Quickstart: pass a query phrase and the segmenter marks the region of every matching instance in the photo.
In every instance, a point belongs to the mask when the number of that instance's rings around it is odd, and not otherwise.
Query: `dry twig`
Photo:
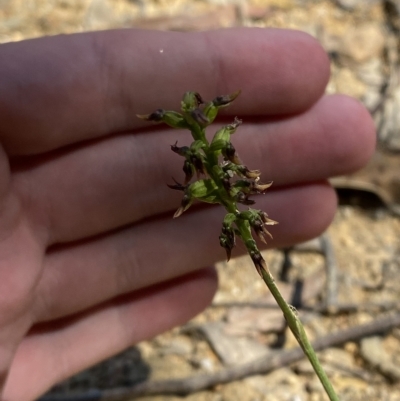
[[[92,391],[84,394],[56,395],[51,395],[43,397],[37,401],[122,401],[131,399],[140,396],[146,396],[160,394],[186,395],[194,392],[211,388],[217,385],[242,379],[248,376],[258,374],[265,374],[271,371],[301,360],[304,356],[303,352],[300,347],[292,349],[280,351],[273,355],[254,362],[237,367],[222,370],[211,375],[200,375],[183,379],[177,379],[161,381],[150,381],[141,383],[132,387],[112,389],[101,391]],[[400,312],[396,312],[380,317],[369,323],[356,326],[327,335],[316,340],[312,344],[315,350],[320,351],[329,347],[337,346],[349,341],[355,341],[365,337],[386,332],[396,326],[400,326]]]

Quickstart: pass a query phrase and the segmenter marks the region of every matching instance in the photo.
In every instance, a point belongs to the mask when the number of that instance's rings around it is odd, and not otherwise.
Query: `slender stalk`
[[[259,184],[260,171],[256,170],[250,170],[240,161],[230,140],[231,136],[242,122],[236,118],[233,123],[221,128],[215,134],[211,142],[207,141],[205,129],[215,118],[220,108],[228,105],[238,96],[239,92],[225,96],[220,96],[205,104],[199,94],[195,92],[187,92],[184,96],[182,103],[182,115],[176,112],[159,109],[148,115],[138,116],[143,119],[158,122],[164,122],[174,128],[185,128],[190,130],[194,141],[190,147],[173,145],[171,149],[185,158],[183,170],[185,174],[185,184],[170,185],[170,188],[183,191],[184,195],[181,204],[174,217],[178,217],[187,210],[195,199],[210,203],[217,203],[223,205],[228,213],[224,218],[220,240],[220,244],[226,251],[228,261],[237,236],[242,240],[258,272],[272,294],[281,309],[289,327],[311,364],[331,401],[340,401],[321,365],[301,323],[293,307],[288,304],[282,296],[257,246],[252,234],[252,229],[259,239],[266,243],[265,236],[271,236],[265,226],[278,224],[269,218],[265,212],[250,208],[245,211],[240,211],[237,204],[251,205],[256,203],[248,197],[254,194],[264,194],[271,184]],[[195,173],[207,177],[190,183]]]
[[[283,298],[272,276],[269,271],[262,269],[262,278],[272,294],[281,309],[289,327],[294,335],[298,343],[301,347],[304,353],[310,362],[316,374],[323,386],[330,400],[331,401],[339,401],[339,399],[312,346],[306,334],[304,327],[291,306]]]
[[[293,307],[286,302],[278,288],[273,277],[268,268],[264,260],[262,259],[260,268],[256,267],[265,283],[282,311],[286,321],[289,327],[306,356],[310,362],[316,374],[324,388],[330,400],[331,401],[339,401],[339,399],[311,344],[306,333],[303,325],[297,315]],[[241,232],[241,237],[244,238],[250,237],[252,233],[246,232]],[[240,231],[247,228],[242,227],[238,227]],[[249,253],[252,251],[250,248]]]

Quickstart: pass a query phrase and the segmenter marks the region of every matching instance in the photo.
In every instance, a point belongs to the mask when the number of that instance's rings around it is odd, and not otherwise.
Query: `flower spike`
[[[186,92],[181,103],[181,113],[159,109],[148,115],[138,115],[139,118],[157,123],[162,121],[171,127],[189,129],[194,140],[190,146],[177,147],[177,142],[171,146],[171,150],[184,158],[183,171],[185,175],[183,184],[176,182],[168,187],[184,192],[181,202],[173,217],[180,217],[196,200],[208,203],[217,203],[223,205],[228,212],[224,218],[219,239],[220,246],[225,249],[227,261],[230,260],[237,236],[242,240],[253,263],[256,270],[268,287],[281,309],[287,323],[307,356],[328,393],[331,401],[339,401],[319,362],[297,315],[293,312],[293,308],[284,300],[253,237],[254,234],[261,242],[266,243],[266,238],[273,238],[267,227],[278,223],[269,218],[266,212],[250,208],[241,212],[242,205],[251,205],[255,203],[249,196],[265,193],[273,182],[260,183],[260,170],[251,170],[241,162],[231,141],[232,136],[243,121],[236,117],[232,123],[224,126],[218,130],[210,141],[206,138],[206,129],[216,118],[219,110],[230,105],[240,93],[240,90],[229,95],[217,96],[211,101],[205,102],[198,92]],[[196,172],[198,180],[192,180]]]

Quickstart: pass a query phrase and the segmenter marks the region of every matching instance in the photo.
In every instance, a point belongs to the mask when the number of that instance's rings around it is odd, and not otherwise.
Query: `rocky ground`
[[[280,250],[268,251],[265,256],[286,296],[295,304],[312,338],[322,338],[328,334],[380,319],[397,310],[400,291],[400,223],[398,217],[400,209],[400,182],[398,175],[400,140],[400,0],[251,0],[247,1],[217,0],[0,0],[0,43],[51,34],[121,27],[137,27],[168,30],[198,30],[237,26],[282,27],[300,29],[318,38],[330,55],[332,63],[332,77],[328,87],[330,93],[341,92],[357,97],[369,108],[376,121],[379,143],[376,155],[366,169],[350,177],[340,177],[334,180],[341,202],[335,220],[324,236],[312,242],[284,252]],[[321,401],[327,399],[306,361],[281,362],[282,351],[295,347],[295,342],[246,256],[219,265],[220,287],[212,306],[191,322],[149,341],[141,343],[126,352],[91,369],[54,388],[53,395],[77,392],[88,395],[86,399],[99,399],[95,389],[103,391],[102,399],[112,399],[110,389],[122,388],[145,381],[183,379],[180,383],[189,394],[183,398],[190,401],[227,400],[256,401]],[[400,324],[381,333],[372,330],[367,337],[357,336],[321,351],[320,355],[342,400],[400,400]],[[255,359],[271,360],[278,357],[280,361],[272,371],[254,369],[248,377],[222,384],[215,380],[210,388],[189,393],[195,381],[186,378],[206,377],[209,382],[225,371],[233,380],[233,373],[245,363],[256,366]],[[139,400],[175,401],[181,398],[168,394],[167,388],[162,395],[140,395]],[[147,394],[155,388],[149,385]]]

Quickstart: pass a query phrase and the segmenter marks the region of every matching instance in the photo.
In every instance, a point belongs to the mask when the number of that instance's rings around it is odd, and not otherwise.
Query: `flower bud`
[[[193,199],[187,194],[185,194],[182,199],[181,204],[181,205],[175,213],[173,217],[173,218],[177,218],[178,217],[185,211],[190,207],[193,202]]]
[[[145,115],[137,115],[137,117],[147,121],[159,122],[163,122],[173,128],[188,128],[188,125],[182,114],[172,111],[166,111],[162,109],[158,109],[151,114]]]
[[[200,154],[198,153],[192,153],[190,157],[190,161],[194,167],[197,173],[200,174],[206,175],[207,173],[207,172],[204,165],[203,160]]]
[[[222,168],[224,172],[228,174],[229,174],[232,178],[235,173],[241,177],[245,178],[254,179],[258,178],[261,174],[262,173],[258,170],[250,170],[244,165],[240,165],[242,164],[237,165],[231,162],[227,161],[226,161],[222,164]]]
[[[184,184],[187,184],[192,178],[194,174],[195,170],[194,166],[187,160],[185,160],[183,167],[183,172],[185,173],[185,177]]]
[[[234,100],[238,97],[241,92],[240,89],[232,94],[219,96],[213,99],[213,101],[212,101],[214,105],[215,106],[219,108],[226,106],[227,106]]]
[[[166,111],[162,109],[158,109],[156,110],[150,114],[144,115],[137,114],[137,117],[143,120],[157,122],[161,122],[165,112]]]
[[[230,161],[235,164],[239,165],[242,163],[241,162],[236,153],[236,151],[234,147],[231,142],[228,142],[225,147],[225,148],[222,149],[222,153],[225,159]]]
[[[229,105],[240,93],[240,90],[231,95],[220,96],[216,97],[213,101],[209,102],[205,105],[203,110],[205,115],[206,115],[210,122],[210,123],[214,121],[218,113],[219,108],[225,107]]]
[[[255,204],[255,201],[248,198],[248,194],[243,193],[243,192],[240,191],[236,194],[235,199],[238,203],[240,203],[246,205],[250,205]]]
[[[241,165],[237,165],[236,172],[243,177],[249,178],[250,179],[254,179],[258,178],[261,174],[262,173],[258,170],[250,170],[246,167],[248,166]]]
[[[197,102],[197,107],[198,107],[203,104],[204,104],[204,101],[201,96],[198,92],[194,92],[194,96]]]
[[[251,225],[251,226],[254,230],[257,236],[263,243],[267,244],[267,242],[265,238],[265,235],[268,235],[272,240],[272,236],[271,234],[266,228],[261,219],[256,219]]]
[[[222,228],[222,232],[219,238],[220,242],[220,245],[224,248],[225,248],[227,256],[227,261],[229,261],[231,256],[231,251],[233,247],[234,247],[236,243],[235,236],[235,232],[232,226],[232,223],[236,220],[236,216],[232,213],[228,213],[225,217],[224,219]]]
[[[209,203],[219,203],[218,188],[212,179],[206,179],[197,181],[189,185],[182,185],[178,183],[175,185],[168,185],[170,188],[184,191],[184,195],[182,199],[181,205],[175,213],[174,218],[178,217],[185,211],[190,207],[194,199],[197,199]]]
[[[257,236],[262,242],[267,243],[265,237],[266,235],[272,238],[271,233],[266,229],[266,225],[273,225],[278,223],[273,220],[268,218],[266,213],[260,210],[257,210],[250,208],[248,210],[240,213],[238,217],[244,220],[247,220],[253,229]]]
[[[183,112],[190,112],[195,109],[199,107],[200,105],[204,103],[204,102],[199,93],[195,92],[191,92],[189,91],[184,94],[181,104],[181,108]]]
[[[260,217],[264,224],[269,225],[274,225],[278,224],[278,222],[273,220],[269,218],[267,213],[263,211],[259,210],[258,209],[258,213]]]
[[[191,118],[198,124],[201,126],[205,126],[209,124],[210,122],[206,116],[201,109],[197,108],[193,110],[190,113]]]
[[[189,147],[186,146],[180,147],[177,146],[177,140],[174,145],[171,145],[171,150],[176,153],[180,155],[180,156],[184,156],[184,157],[188,155],[190,151]]]
[[[235,237],[233,232],[232,230],[233,235],[232,236],[228,236],[224,234],[222,234],[219,236],[220,246],[224,248],[226,252],[227,260],[228,261],[230,260],[231,256],[231,252],[233,248],[235,245]]]
[[[242,121],[238,119],[237,120],[236,116],[234,122],[221,128],[215,133],[211,143],[210,146],[210,150],[215,151],[219,150],[223,150],[224,148],[229,147],[230,135],[231,135],[235,132],[237,128],[242,122]]]
[[[264,184],[258,184],[259,178],[258,176],[252,184],[251,192],[252,194],[263,193],[271,186],[273,182],[272,181],[268,183]]]
[[[195,171],[199,174],[207,174],[203,161],[204,156],[199,150],[205,146],[202,141],[196,141],[192,143],[190,148],[186,146],[180,147],[177,146],[177,142],[173,145],[171,145],[171,150],[180,155],[186,158],[183,166],[183,170],[185,174],[185,185],[189,182],[193,176]]]

